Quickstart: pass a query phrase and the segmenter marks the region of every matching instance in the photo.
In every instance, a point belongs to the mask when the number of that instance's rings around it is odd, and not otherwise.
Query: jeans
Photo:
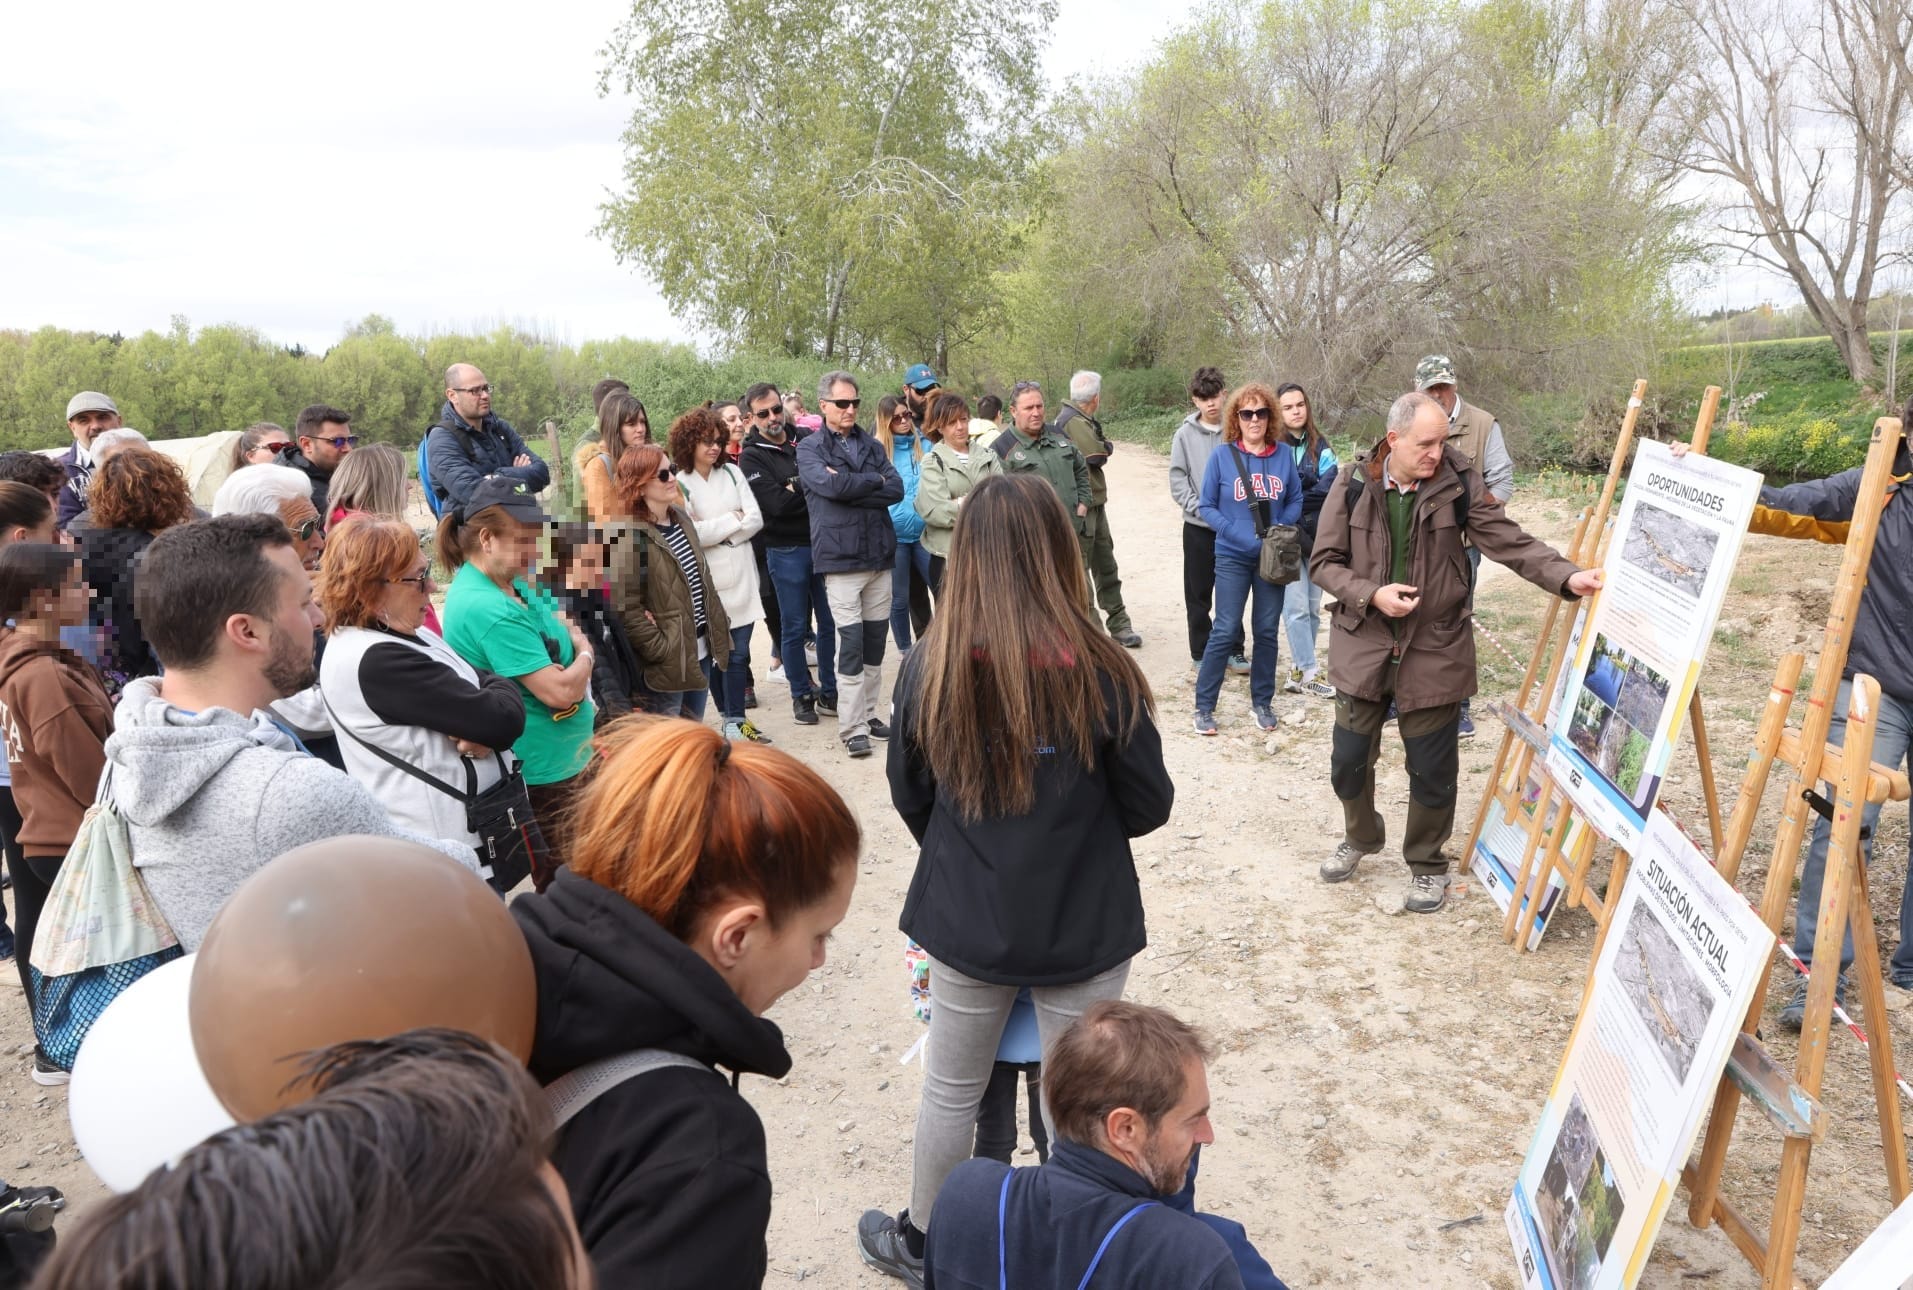
[[[1810,846],[1801,874],[1796,910],[1794,950],[1804,962],[1811,963],[1815,946],[1820,899],[1831,832],[1830,821],[1816,813],[1813,819]],[[1905,769],[1909,760],[1909,744],[1913,739],[1913,705],[1881,692],[1871,762],[1884,766]],[[1900,941],[1890,960],[1888,976],[1894,983],[1913,988],[1913,870],[1910,870],[1899,913]],[[1827,742],[1843,746],[1851,681],[1842,681],[1835,699]],[[1841,971],[1853,963],[1855,949],[1849,924],[1841,950]],[[1875,829],[1883,804],[1866,804],[1862,814],[1863,829]],[[1870,864],[1872,853],[1872,833],[1862,841],[1862,854]]]
[[[832,619],[837,624],[840,697],[838,708],[839,736],[845,740],[869,733],[869,723],[875,715],[881,692],[881,668],[890,617],[893,576],[891,570],[876,570],[825,574],[825,586]]]
[[[1271,705],[1275,696],[1279,630],[1284,589],[1258,577],[1256,561],[1218,552],[1215,558],[1215,619],[1202,656],[1196,684],[1196,711],[1213,713],[1225,676],[1227,662],[1242,629],[1244,608],[1252,599],[1251,625],[1254,647],[1251,657],[1250,687],[1252,702],[1257,707]]]
[[[761,534],[753,540],[754,556],[758,572],[760,599],[764,612],[768,639],[771,645],[773,659],[782,661],[781,645],[782,639],[780,603],[768,567],[768,549]]]
[[[929,614],[928,592],[930,587],[930,554],[920,543],[898,540],[896,548],[889,619],[893,636],[899,652],[907,651],[912,643],[913,619],[918,635],[927,626]]]
[[[731,642],[727,658],[722,665],[709,667],[709,692],[717,704],[723,720],[728,723],[745,721],[746,690],[750,682],[748,665],[754,623],[730,629]]]
[[[768,548],[766,558],[780,611],[779,653],[794,699],[812,694],[812,681],[805,660],[804,641],[814,615],[817,631],[817,689],[825,696],[836,697],[836,628],[827,601],[824,576],[813,572],[811,549],[807,546]]]
[[[1202,662],[1212,625],[1211,610],[1216,578],[1215,534],[1212,530],[1185,520],[1182,537],[1184,594],[1189,646],[1192,661]],[[1244,651],[1244,640],[1239,622],[1231,644],[1230,655],[1241,655]]]
[[[17,840],[22,821],[10,786],[0,786],[0,850],[4,855],[6,871],[14,876],[17,893],[19,876],[26,865]],[[0,951],[11,954],[16,950],[16,939],[4,916],[4,905],[0,905]],[[16,893],[16,908],[19,898]]]
[[[1318,670],[1316,646],[1321,618],[1322,590],[1310,580],[1305,564],[1298,579],[1284,588],[1283,621],[1294,667],[1299,668],[1305,677],[1313,676]]]
[[[634,698],[646,712],[667,717],[679,717],[695,721],[702,721],[707,710],[708,690],[713,672],[711,661],[708,657],[699,661],[706,687],[695,690],[678,692],[672,691],[651,692],[641,700]]]
[[[929,966],[933,1001],[921,1097],[914,1140],[911,1224],[926,1232],[934,1218],[935,1199],[952,1170],[973,1153],[979,1109],[996,1067],[995,1056],[1020,987],[1013,985],[996,985],[975,980],[932,959]],[[1127,961],[1079,983],[1030,989],[1045,1052],[1068,1026],[1097,1001],[1121,999],[1131,965]]]

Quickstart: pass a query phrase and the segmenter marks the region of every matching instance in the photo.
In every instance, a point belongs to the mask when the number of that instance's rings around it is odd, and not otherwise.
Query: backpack
[[[545,1096],[559,1130],[600,1096],[628,1080],[651,1071],[671,1067],[696,1068],[716,1076],[716,1071],[695,1059],[657,1048],[643,1048],[631,1052],[594,1061],[569,1072],[545,1087]]]
[[[1463,482],[1463,492],[1454,501],[1454,513],[1457,529],[1465,538],[1468,530],[1467,520],[1470,503],[1469,477],[1477,473],[1471,468],[1465,468],[1459,472]],[[1347,511],[1351,517],[1366,485],[1364,462],[1359,461],[1353,464],[1354,468],[1347,471]]]

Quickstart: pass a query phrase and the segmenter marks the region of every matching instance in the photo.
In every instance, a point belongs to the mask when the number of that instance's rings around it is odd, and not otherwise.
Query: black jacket
[[[155,535],[144,530],[86,528],[78,536],[82,575],[92,592],[88,625],[106,629],[105,649],[99,665],[108,680],[110,692],[116,696],[124,680],[158,674],[161,665],[146,640],[135,613],[134,586],[138,565]]]
[[[758,536],[770,548],[808,547],[812,543],[808,502],[798,475],[797,445],[812,432],[793,426],[787,428],[783,444],[773,444],[754,428],[748,433],[738,462],[763,513],[764,525]]]
[[[530,491],[542,491],[551,485],[549,467],[533,452],[510,424],[494,414],[486,414],[480,427],[474,428],[459,415],[449,401],[442,405],[439,421],[429,429],[428,462],[434,491],[455,505],[465,501],[484,477],[498,475],[525,484]],[[530,455],[532,464],[522,467],[512,465],[518,455]]]
[[[728,1080],[692,1068],[669,1067],[649,1072],[607,1091],[578,1114],[561,1135],[552,1161],[569,1188],[579,1229],[603,1287],[678,1290],[759,1286],[767,1271],[766,1236],[772,1197],[762,1122],[735,1087],[737,1073],[783,1077],[792,1064],[776,1025],[751,1014],[713,968],[623,897],[564,869],[544,894],[520,896],[511,907],[530,948],[537,980],[537,1027],[529,1069],[546,1084],[591,1061],[646,1047],[667,1049],[734,1072]]]
[[[565,588],[558,599],[582,632],[593,642],[594,658],[591,685],[596,708],[596,721],[599,727],[634,710],[637,697],[650,693],[643,680],[641,662],[607,593],[600,591],[583,592]]]
[[[904,485],[882,444],[860,427],[840,436],[826,428],[807,436],[796,450],[801,484],[807,496],[813,568],[819,574],[889,570],[894,566],[896,535],[888,507],[904,498]]]
[[[281,456],[280,463],[306,474],[311,484],[311,499],[323,525],[328,512],[328,505],[330,472],[322,473],[296,445]]]
[[[1325,472],[1321,471],[1322,452],[1319,448],[1313,455],[1307,453],[1305,444],[1291,442],[1298,478],[1302,492],[1302,508],[1298,525],[1305,558],[1311,552],[1322,508],[1339,472],[1339,465],[1332,466]]]
[[[915,739],[921,670],[914,650],[903,665],[895,695],[895,732],[888,751],[888,775],[894,804],[921,847],[899,925],[936,959],[975,979],[996,984],[1055,985],[1082,981],[1134,957],[1146,944],[1143,909],[1130,843],[1168,821],[1175,788],[1164,764],[1160,734],[1146,714],[1127,743],[1106,737],[1091,771],[1053,749],[1036,750],[1036,805],[1031,815],[964,821],[944,797]],[[1106,729],[1114,729],[1115,691],[1105,680]]]
[[[1173,1209],[1145,1178],[1114,1157],[1073,1142],[1059,1140],[1046,1164],[1014,1170],[994,1160],[973,1159],[960,1164],[940,1190],[926,1248],[925,1283],[931,1290],[996,1290],[1004,1273],[1010,1286],[1072,1287],[1080,1283],[1105,1239],[1129,1211],[1152,1200],[1110,1238],[1091,1284],[1099,1290],[1242,1290],[1243,1282],[1234,1255],[1222,1236],[1193,1215]],[[1005,1174],[1013,1174],[999,1223],[999,1206]]]

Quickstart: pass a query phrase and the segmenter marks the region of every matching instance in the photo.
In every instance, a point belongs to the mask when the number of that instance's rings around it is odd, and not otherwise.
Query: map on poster
[[[1588,993],[1505,1214],[1524,1290],[1611,1290],[1637,1284],[1756,987],[1769,964],[1775,938],[1758,916],[1663,813],[1653,812],[1625,882]]]
[[[1551,727],[1548,770],[1589,823],[1618,847],[1636,849],[1670,761],[1762,481],[1757,473],[1692,454],[1676,460],[1665,444],[1644,440],[1640,445],[1608,547],[1604,588],[1584,621],[1578,648],[1571,657],[1561,706]]]

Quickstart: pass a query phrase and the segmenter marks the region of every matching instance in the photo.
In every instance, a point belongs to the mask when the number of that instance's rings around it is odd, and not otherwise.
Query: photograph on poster
[[[1567,732],[1568,740],[1609,784],[1638,811],[1643,811],[1659,781],[1644,774],[1654,732],[1661,726],[1672,685],[1668,678],[1603,635],[1598,635]]]
[[[1615,962],[1615,976],[1675,1082],[1684,1083],[1711,1016],[1714,1001],[1692,968],[1686,952],[1676,942],[1649,905],[1642,907],[1629,925]]]
[[[1586,1290],[1592,1286],[1619,1222],[1624,1205],[1615,1178],[1580,1096],[1573,1096],[1549,1155],[1536,1195],[1540,1222],[1546,1234],[1544,1250],[1553,1283],[1562,1290]]]
[[[1685,519],[1659,507],[1643,504],[1637,507],[1622,547],[1624,561],[1694,599],[1701,596],[1719,538],[1718,530]]]

